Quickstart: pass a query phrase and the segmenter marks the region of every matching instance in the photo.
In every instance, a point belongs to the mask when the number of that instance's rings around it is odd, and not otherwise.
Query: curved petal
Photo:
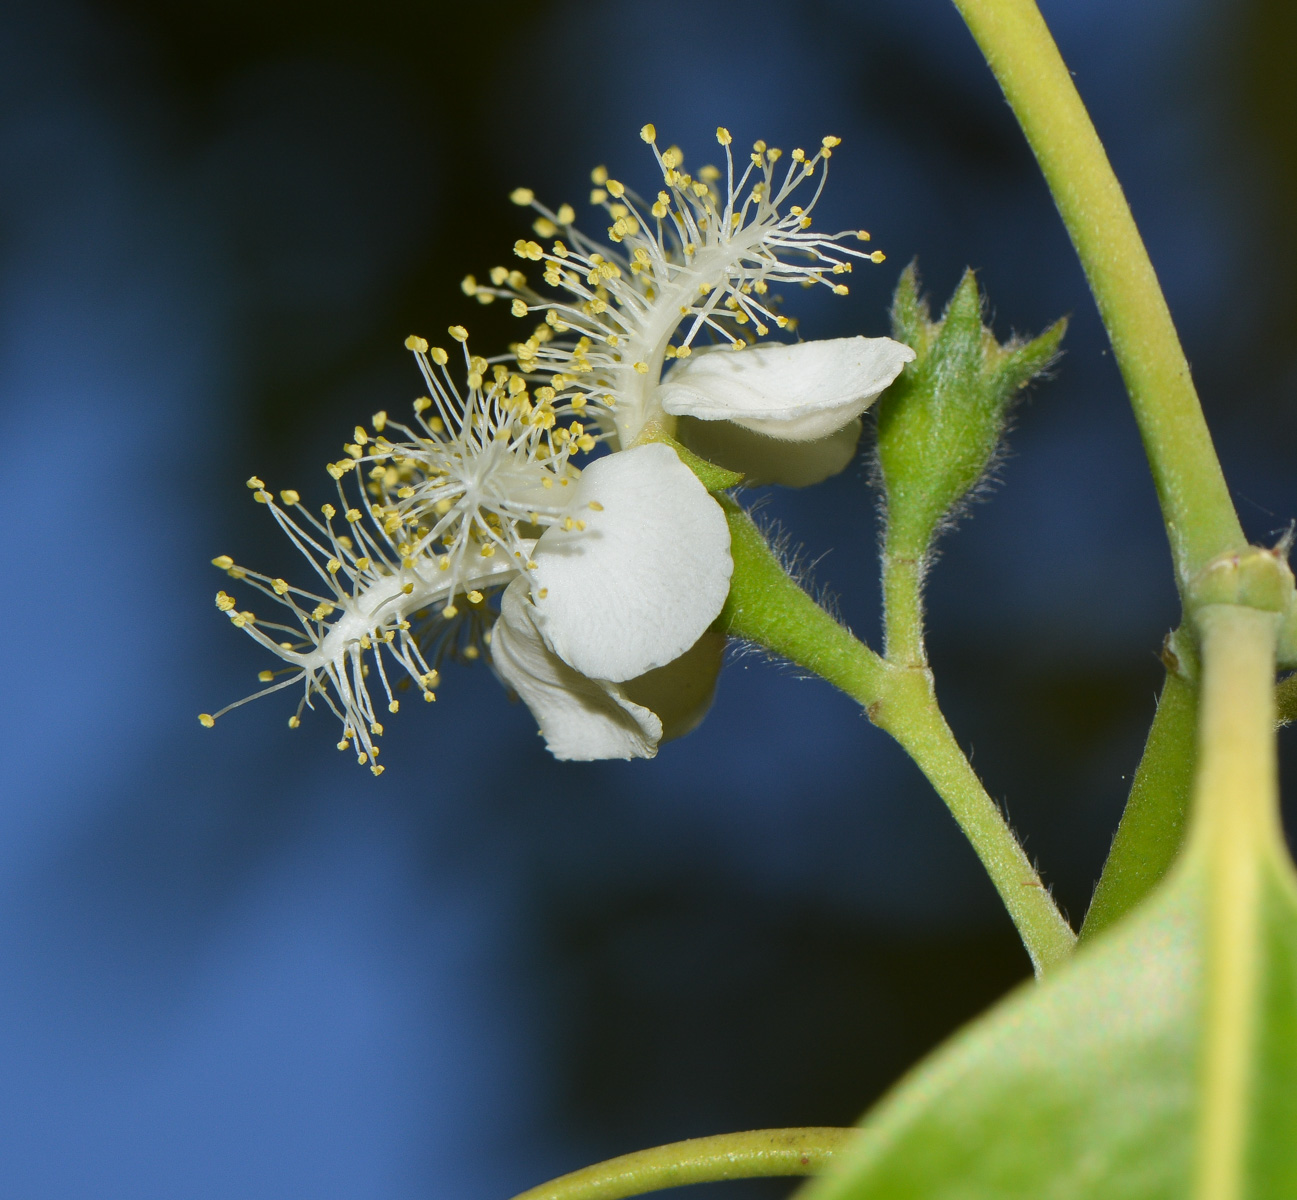
[[[524,702],[536,720],[547,747],[557,759],[581,761],[655,757],[663,726],[652,710],[627,700],[618,685],[603,685],[580,674],[550,651],[535,625],[525,579],[519,578],[509,585],[502,598],[501,617],[492,630],[491,649],[493,665],[498,675]]]
[[[667,664],[690,648],[718,615],[727,597],[732,567],[728,526],[721,508],[668,445],[650,444],[607,455],[588,466],[575,484],[569,514],[585,528],[549,527],[539,540],[533,555],[538,567],[529,573],[536,624],[551,649],[569,665],[595,679],[622,682]]]
[[[862,419],[856,418],[826,437],[804,442],[784,441],[752,431],[729,421],[704,421],[689,417],[680,417],[676,436],[686,447],[714,464],[743,474],[746,485],[776,484],[793,487],[810,486],[841,472],[854,458],[862,428]]]
[[[691,416],[707,421],[728,420],[759,433],[786,440],[803,441],[826,437],[860,415],[915,356],[913,349],[889,338],[852,337],[783,345],[765,345],[735,353],[721,351],[698,355],[675,367],[659,389],[656,397],[666,413]]]
[[[672,662],[629,681],[620,687],[626,698],[656,714],[662,725],[661,741],[671,740],[688,734],[701,723],[712,703],[727,637],[717,630],[708,629],[690,649]]]

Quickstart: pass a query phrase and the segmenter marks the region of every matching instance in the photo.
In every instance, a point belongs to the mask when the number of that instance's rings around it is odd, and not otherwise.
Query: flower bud
[[[911,346],[918,354],[878,403],[877,467],[887,506],[886,553],[921,562],[934,538],[993,465],[1013,399],[1054,360],[1067,323],[1061,319],[1034,340],[999,343],[982,321],[983,302],[973,270],[967,270],[939,322],[930,319],[927,301],[919,295],[917,270],[912,263],[902,274],[893,299],[893,338]]]

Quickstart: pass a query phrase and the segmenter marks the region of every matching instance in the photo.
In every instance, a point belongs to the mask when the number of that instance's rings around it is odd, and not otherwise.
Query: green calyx
[[[930,320],[928,301],[920,295],[917,269],[912,263],[902,274],[892,302],[893,337],[911,346],[918,356],[879,400],[877,452],[879,472],[887,500],[887,546],[889,554],[921,560],[943,521],[984,476],[998,449],[1011,402],[1056,356],[1067,322],[1060,320],[1035,339],[1000,344],[982,321],[983,301],[974,272],[968,269],[939,321]]]

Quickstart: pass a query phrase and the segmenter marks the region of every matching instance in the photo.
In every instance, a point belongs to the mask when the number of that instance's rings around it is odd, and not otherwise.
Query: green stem
[[[951,811],[986,868],[1020,934],[1038,976],[1070,955],[1075,937],[1014,836],[998,806],[986,792],[959,747],[937,706],[930,671],[887,663],[826,612],[789,577],[748,515],[733,500],[721,499],[731,530],[731,550],[735,565],[730,594],[720,620],[731,635],[751,641],[823,677],[858,701],[873,721],[892,735],[915,761]]]
[[[1087,276],[1124,378],[1154,478],[1181,587],[1215,556],[1245,544],[1179,340],[1149,257],[1097,134],[1034,0],[954,0],[1015,112],[1046,179]]]
[[[520,1194],[514,1200],[614,1200],[683,1185],[742,1178],[778,1176],[803,1176],[819,1173],[858,1136],[856,1129],[827,1127],[760,1130],[692,1139],[621,1156],[563,1176]]]
[[[1116,835],[1081,931],[1081,940],[1089,940],[1137,905],[1165,875],[1181,846],[1189,806],[1195,760],[1194,743],[1198,704],[1196,687],[1174,671],[1169,671]]]
[[[884,636],[885,658],[894,664],[917,667],[927,667],[923,627],[922,584],[925,565],[920,558],[898,555],[887,545],[882,556],[882,579],[884,606]]]
[[[1207,875],[1207,923],[1204,970],[1205,1016],[1195,1195],[1198,1200],[1241,1200],[1250,1114],[1248,1100],[1260,977],[1262,869],[1270,845],[1279,844],[1274,679],[1278,614],[1232,604],[1211,604],[1196,612],[1203,658],[1198,751],[1199,766],[1194,788],[1194,812],[1188,855],[1205,864]]]

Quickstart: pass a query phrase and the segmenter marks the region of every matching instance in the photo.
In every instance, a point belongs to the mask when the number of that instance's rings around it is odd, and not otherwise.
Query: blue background
[[[1119,813],[1160,679],[1157,649],[1177,615],[1164,539],[1134,426],[1078,267],[1022,139],[956,13],[940,0],[730,4],[569,2],[173,4],[157,0],[12,0],[0,10],[0,386],[6,678],[0,712],[0,1195],[19,1197],[502,1197],[585,1162],[660,1141],[742,1127],[848,1122],[927,1048],[1026,974],[1026,961],[975,860],[914,768],[842,695],[753,654],[732,656],[707,723],[650,764],[556,765],[484,667],[449,670],[439,700],[391,721],[381,781],[336,753],[330,718],[287,732],[290,699],[263,700],[203,731],[194,717],[251,690],[263,658],[212,607],[218,552],[289,575],[293,561],[242,484],[250,472],[322,499],[324,459],[374,409],[400,410],[421,389],[401,340],[461,320],[492,341],[509,332],[503,313],[470,304],[457,281],[505,257],[525,227],[506,194],[520,183],[580,207],[596,161],[645,188],[654,183],[637,131],[647,119],[697,163],[718,124],[786,148],[839,134],[822,225],[870,228],[888,263],[854,275],[852,297],[795,296],[806,337],[883,333],[895,274],[915,254],[938,305],[969,263],[980,270],[1001,336],[1073,317],[1058,375],[1022,409],[995,495],[946,542],[930,593],[933,660],[952,723],[1075,920],[1082,916]],[[1294,433],[1296,19],[1285,0],[1050,0],[1044,7],[1126,187],[1180,326],[1248,533],[1273,539],[1297,510]],[[876,641],[876,513],[864,459],[828,486],[766,500],[853,628]]]

